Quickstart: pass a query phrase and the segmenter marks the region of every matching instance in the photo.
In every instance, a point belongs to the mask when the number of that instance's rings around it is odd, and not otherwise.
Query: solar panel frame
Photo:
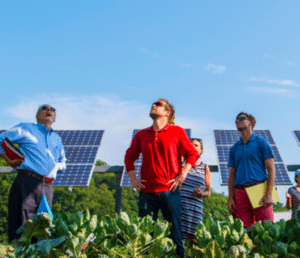
[[[214,139],[217,156],[218,167],[220,172],[219,176],[221,185],[228,185],[228,178],[229,170],[228,165],[229,153],[230,147],[234,145],[238,141],[240,140],[240,134],[238,130],[214,130]],[[286,166],[285,166],[280,154],[273,136],[270,130],[264,130],[253,130],[254,133],[266,139],[270,145],[274,154],[274,161],[276,174],[275,183],[277,185],[291,185],[292,183],[288,175]],[[223,157],[218,154],[221,152],[225,153],[228,149],[228,151]]]
[[[123,187],[132,187],[132,185],[129,177],[126,171],[125,165],[124,167],[121,179],[120,186]],[[140,173],[142,162],[142,152],[139,156],[139,158],[134,162],[135,168],[135,173],[137,178],[140,178]],[[185,130],[189,139],[191,139],[191,129],[187,128]],[[135,135],[140,129],[134,129],[132,135],[132,139],[133,139]]]

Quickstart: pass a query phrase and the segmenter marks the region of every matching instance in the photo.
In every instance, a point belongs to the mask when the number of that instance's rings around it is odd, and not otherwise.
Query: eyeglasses
[[[158,101],[156,102],[155,102],[151,105],[155,105],[161,107],[165,107],[165,109],[169,109],[167,107],[163,102]]]
[[[242,121],[249,118],[243,116],[241,117],[239,117],[235,120],[238,121]]]
[[[42,110],[51,111],[55,113],[56,111],[57,110],[53,107],[45,106],[43,106],[39,109]]]

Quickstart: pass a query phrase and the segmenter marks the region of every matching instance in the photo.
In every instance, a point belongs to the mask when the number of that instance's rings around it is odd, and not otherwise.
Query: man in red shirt
[[[181,233],[181,201],[180,188],[188,173],[197,160],[199,155],[188,138],[184,129],[178,126],[169,124],[174,116],[174,108],[167,100],[162,98],[152,104],[150,116],[153,120],[153,126],[140,130],[133,139],[131,145],[126,152],[125,159],[125,165],[132,184],[140,193],[138,206],[140,217],[153,213],[153,219],[156,220],[160,208],[161,209],[164,219],[172,223],[170,237],[177,244],[176,254],[184,258],[184,252]],[[143,156],[141,171],[141,178],[136,178],[135,171],[134,162],[138,157],[141,152]],[[185,164],[182,168],[181,156],[186,158]]]

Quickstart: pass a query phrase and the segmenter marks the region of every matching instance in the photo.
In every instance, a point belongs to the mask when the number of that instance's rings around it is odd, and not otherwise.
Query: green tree
[[[273,206],[274,212],[278,212],[287,211],[287,210],[284,205],[280,202],[277,202],[273,204]]]
[[[109,166],[107,163],[101,160],[97,160],[95,164],[95,166]]]
[[[2,173],[4,174],[0,174],[0,243],[7,243],[8,241],[8,235],[7,237],[8,227],[7,221],[8,215],[8,197],[10,189],[11,186],[13,181],[17,175],[16,173]]]
[[[223,193],[216,193],[216,192],[212,190],[211,192],[211,196],[207,198],[204,198],[203,211],[203,216],[204,222],[209,213],[210,214],[212,215],[214,219],[225,219],[225,217],[229,216],[228,207],[227,205],[228,201],[228,197]]]

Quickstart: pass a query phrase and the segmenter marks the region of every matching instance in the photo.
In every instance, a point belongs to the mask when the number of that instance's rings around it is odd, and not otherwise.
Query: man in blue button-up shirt
[[[50,207],[52,207],[52,200],[53,196],[52,183],[56,176],[58,170],[65,170],[66,166],[66,161],[64,148],[60,136],[54,132],[51,128],[56,119],[56,111],[51,105],[41,105],[36,114],[37,124],[31,123],[22,123],[5,132],[0,135],[0,143],[7,137],[11,142],[19,145],[19,149],[25,156],[25,160],[12,160],[5,154],[4,150],[0,144],[0,156],[4,158],[12,167],[16,167],[18,171],[18,175],[12,185],[9,196],[8,230],[9,242],[20,237],[15,232],[24,222],[32,217],[36,212],[43,193],[45,194]]]
[[[256,221],[262,221],[269,220],[274,221],[272,201],[272,190],[275,179],[275,175],[274,156],[271,147],[265,139],[253,133],[253,128],[256,122],[256,121],[253,115],[242,112],[236,116],[236,126],[241,134],[241,139],[234,145],[230,148],[230,152],[228,164],[229,169],[228,186],[229,195],[228,202],[228,211],[235,216],[235,218],[242,220],[245,228],[249,228]],[[267,183],[267,189],[265,194],[260,201],[261,207],[253,209],[246,192],[245,188],[266,181]]]

